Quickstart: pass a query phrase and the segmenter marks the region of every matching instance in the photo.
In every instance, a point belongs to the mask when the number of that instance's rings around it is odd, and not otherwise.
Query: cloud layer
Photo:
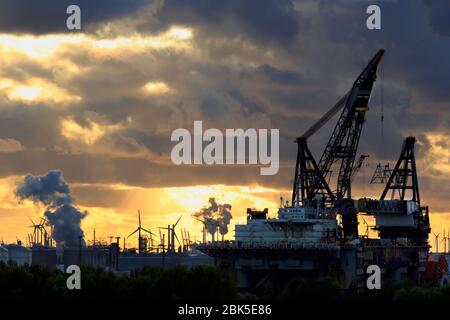
[[[85,28],[79,33],[65,31],[65,1],[18,1],[12,2],[0,1],[0,157],[0,176],[40,174],[55,168],[62,169],[69,182],[93,184],[119,184],[157,188],[214,184],[237,185],[258,184],[273,188],[290,188],[296,151],[293,139],[302,133],[343,95],[373,54],[381,47],[386,50],[372,98],[360,146],[361,153],[369,154],[372,167],[379,161],[394,161],[400,150],[402,138],[414,134],[419,140],[418,157],[424,198],[445,210],[440,199],[450,192],[449,163],[450,77],[450,45],[448,15],[450,5],[445,1],[377,1],[382,10],[382,30],[370,31],[365,28],[365,1],[274,1],[187,1],[183,0],[143,1],[77,1],[82,9]],[[260,177],[258,167],[215,167],[173,166],[170,161],[170,133],[177,128],[192,128],[193,120],[202,120],[205,126],[212,128],[280,128],[281,168],[276,177]],[[310,139],[313,152],[319,158],[335,120]],[[380,119],[382,109],[385,117],[382,129]]]

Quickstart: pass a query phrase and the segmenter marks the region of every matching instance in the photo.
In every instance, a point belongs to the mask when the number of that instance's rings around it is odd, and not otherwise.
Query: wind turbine
[[[448,231],[447,234],[448,247],[448,251],[446,252],[447,254],[449,250],[450,252],[450,231]]]
[[[166,227],[159,227],[158,229],[168,230],[167,231],[167,242],[168,242],[167,246],[167,250],[168,252],[171,251],[171,229],[170,224]],[[162,237],[163,241],[163,252],[164,250],[164,243],[165,241],[164,236],[165,236],[163,233]]]
[[[161,248],[163,253],[165,252],[165,237],[164,237],[165,235],[161,233],[161,228],[158,229],[159,233],[160,243],[158,247]]]
[[[32,223],[32,225],[28,227],[34,228],[32,237],[31,242],[32,245],[40,245],[42,246],[47,245],[48,237],[48,235],[46,229],[45,230],[46,217],[42,217],[40,220],[39,224],[36,224],[29,216],[29,218]]]
[[[176,222],[176,223],[172,225],[172,241],[173,251],[175,251],[174,241],[175,239],[174,240],[175,237],[179,245],[181,245],[179,240],[175,231],[175,228],[179,222],[182,217],[181,214],[180,216]]]
[[[142,247],[141,238],[142,240],[142,233],[140,232],[144,231],[150,234],[153,234],[148,230],[147,230],[141,226],[141,219],[140,210],[138,210],[138,222],[139,222],[138,226],[127,238],[131,237],[131,236],[137,232],[138,232],[138,253],[140,254],[144,251]]]
[[[33,233],[31,238],[29,238],[30,246],[34,246],[36,244],[39,232],[40,232],[39,227],[36,223],[35,224],[31,217],[29,217],[29,218],[32,223],[32,225],[27,227],[32,228],[33,228]]]
[[[47,218],[44,216],[41,220],[39,227],[41,231],[41,235],[43,238],[43,245],[46,246],[48,245],[48,234],[46,228],[45,230],[45,225],[47,221]]]
[[[443,237],[442,241],[444,244],[444,253],[448,252],[447,251],[447,241],[448,237],[446,236],[445,229],[443,231]]]
[[[438,249],[438,245],[439,237],[440,233],[437,234],[437,235],[433,232],[434,237],[435,235],[435,239],[436,253],[440,252],[439,251]]]

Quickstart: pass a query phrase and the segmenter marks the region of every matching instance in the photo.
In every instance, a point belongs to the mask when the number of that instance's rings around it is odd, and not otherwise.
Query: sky
[[[232,205],[233,223],[245,221],[246,207],[265,208],[276,214],[280,194],[289,200],[297,148],[293,141],[345,94],[371,57],[382,47],[386,50],[378,72],[359,146],[359,153],[370,155],[354,182],[354,196],[380,197],[382,186],[368,183],[377,163],[394,165],[405,137],[413,135],[417,138],[416,153],[422,205],[429,205],[435,232],[450,226],[450,19],[450,2],[443,0],[330,1],[322,0],[222,0],[132,0],[62,1],[0,0],[0,239],[9,242],[27,238],[29,218],[38,219],[46,209],[29,201],[19,201],[14,192],[27,174],[44,175],[50,170],[60,170],[72,193],[74,205],[88,213],[81,223],[86,236],[91,239],[94,227],[98,237],[125,236],[137,227],[137,209],[141,210],[144,227],[153,229],[172,223],[181,215],[180,226],[191,230],[191,238],[200,239],[200,225],[190,216],[207,204],[209,197]],[[194,120],[202,120],[204,128],[280,129],[280,171],[274,176],[260,176],[259,166],[241,165],[237,166],[175,165],[171,162],[171,133],[178,128],[192,129]],[[309,140],[310,148],[319,158],[336,121],[336,117]],[[81,30],[66,30],[66,7],[75,3],[81,7]],[[366,9],[372,3],[381,7],[381,30],[368,30]]]

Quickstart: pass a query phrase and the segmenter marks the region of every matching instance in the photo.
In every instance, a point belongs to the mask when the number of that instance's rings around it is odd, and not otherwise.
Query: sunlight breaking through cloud
[[[21,82],[6,78],[0,79],[0,92],[3,92],[9,100],[30,103],[48,102],[57,104],[61,104],[77,102],[83,99],[81,97],[69,93],[64,89],[46,80],[39,78],[31,78],[25,82]]]

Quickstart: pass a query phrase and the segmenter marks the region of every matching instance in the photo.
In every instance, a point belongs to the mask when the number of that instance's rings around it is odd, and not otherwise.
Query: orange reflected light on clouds
[[[173,26],[157,35],[150,35],[144,36],[136,34],[128,36],[121,36],[109,38],[99,38],[93,35],[83,34],[55,34],[39,36],[27,35],[0,34],[0,54],[9,56],[8,61],[12,62],[22,58],[20,54],[36,60],[45,60],[60,52],[68,52],[76,46],[77,49],[85,48],[91,50],[91,54],[104,55],[109,53],[113,50],[124,50],[134,52],[148,49],[161,50],[169,49],[178,50],[193,50],[190,40],[193,38],[193,30],[189,28]]]
[[[0,79],[0,93],[3,92],[9,100],[16,101],[21,101],[30,104],[42,102],[49,102],[57,104],[62,104],[81,101],[81,97],[69,93],[64,89],[44,79],[34,78],[28,79],[27,81],[21,82],[6,78]]]
[[[447,132],[441,133],[434,132],[426,134],[427,139],[430,144],[430,150],[425,154],[423,156],[420,163],[426,169],[431,170],[430,174],[435,175],[450,174],[450,137]]]
[[[166,83],[158,81],[159,82],[149,82],[144,85],[143,89],[144,89],[146,94],[151,95],[157,95],[170,93],[171,91],[167,85]]]

